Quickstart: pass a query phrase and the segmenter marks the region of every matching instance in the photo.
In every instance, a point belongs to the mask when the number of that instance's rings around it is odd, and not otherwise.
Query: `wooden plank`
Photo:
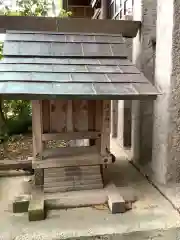
[[[117,138],[118,130],[118,100],[113,100],[112,103],[112,136],[113,138]]]
[[[110,149],[110,124],[111,118],[110,120],[111,114],[111,101],[109,100],[103,100],[103,108],[102,121],[101,144],[101,154],[102,156],[106,156],[107,155],[107,151],[111,150]]]
[[[0,160],[0,170],[10,170],[25,169],[32,169],[32,160],[25,159],[23,160],[15,160],[11,159],[13,160]]]
[[[73,127],[74,131],[78,132],[79,131],[88,131],[88,101],[86,100],[73,100],[72,103],[72,113]]]
[[[70,157],[74,155],[81,157],[81,155],[92,154],[98,154],[98,152],[96,146],[89,147],[85,146],[81,146],[83,147],[67,147],[49,148],[44,150],[43,153],[43,159],[45,160],[51,158],[55,158]]]
[[[79,170],[82,172],[85,172],[86,174],[90,173],[88,174],[93,174],[91,173],[95,174],[99,172],[99,165],[94,165],[96,166],[90,166],[92,167],[86,166],[79,166]],[[49,168],[51,169],[46,169],[44,170],[44,174],[47,176],[51,176],[56,174],[59,175],[63,175],[65,173],[64,168]],[[74,168],[73,166],[72,168],[68,168],[68,172],[70,173],[76,171],[76,167]]]
[[[50,181],[45,183],[44,186],[45,190],[46,188],[55,187],[71,187],[71,186],[75,188],[80,185],[81,186],[85,186],[95,184],[102,184],[102,180],[100,176],[96,179],[97,178],[93,179],[92,178],[90,179],[86,179],[78,180],[73,178],[72,180],[66,180],[66,179],[58,181]]]
[[[50,101],[48,100],[42,100],[42,133],[46,133],[50,132]],[[43,143],[43,148],[47,147],[46,146],[46,144],[44,141]],[[43,142],[43,139],[42,140]]]
[[[94,131],[95,129],[95,120],[96,114],[95,116],[96,112],[95,113],[96,109],[96,101],[94,100],[89,100],[88,103],[88,130],[90,131]],[[89,141],[90,146],[96,145],[95,144],[95,139],[91,137]]]
[[[61,167],[74,166],[78,166],[97,165],[101,163],[101,157],[99,153],[96,148],[97,147],[65,147],[67,148],[53,149],[49,149],[44,151],[44,156],[45,156],[43,160],[35,161],[34,160],[32,164],[33,168],[50,168]]]
[[[78,181],[84,181],[88,180],[90,181],[93,177],[93,181],[101,181],[102,179],[99,171],[99,174],[94,174],[82,173],[81,175],[77,176],[72,173],[72,175],[66,176],[68,175],[60,176],[62,175],[58,176],[57,175],[49,177],[45,176],[44,179],[44,185],[50,184],[50,182],[53,186],[54,183],[61,183],[65,184],[63,183],[68,180],[75,181],[73,180]]]
[[[99,138],[101,137],[101,133],[96,131],[79,131],[81,132],[76,132],[60,133],[46,133],[42,135],[42,139],[43,141],[56,140],[64,140],[68,141],[68,140],[85,139],[90,139],[88,138],[94,139]]]
[[[36,161],[37,154],[41,160],[42,158],[42,153],[44,148],[42,140],[43,127],[42,114],[42,101],[38,100],[32,100],[32,123],[33,141],[33,161]],[[35,169],[34,168],[35,184],[39,185],[43,185],[44,180],[43,178],[44,174],[43,169]]]
[[[32,191],[32,195],[31,199],[29,203],[28,213],[29,221],[35,221],[44,220],[45,218],[44,200],[44,192],[42,188],[38,187],[34,187]]]
[[[42,103],[42,113],[43,129],[43,133],[49,133],[50,131],[50,101],[48,100],[43,100]],[[43,138],[42,139],[43,141]]]
[[[100,100],[96,100],[95,111],[95,127],[96,131],[100,131],[100,132],[102,131],[101,127],[102,129],[102,101]],[[100,153],[101,146],[102,132],[101,134],[101,138],[96,140],[95,144],[99,151]]]
[[[83,176],[84,175],[98,175],[100,171],[100,169],[99,165],[95,166],[86,166],[70,167],[69,168],[65,170],[65,168],[53,168],[45,169],[44,172],[44,176],[46,181],[46,178],[53,178],[62,176],[63,177],[68,175],[69,176],[74,175],[78,173]]]
[[[43,151],[42,134],[43,133],[42,124],[42,101],[38,100],[32,100],[32,123],[33,139],[34,143],[33,144],[33,156],[35,160],[37,153],[41,158],[41,154]]]
[[[108,198],[108,204],[109,208],[112,213],[113,214],[120,213],[124,213],[126,210],[126,204],[124,199],[120,194],[118,190],[114,184],[114,182],[113,184],[112,182],[108,184],[105,188],[107,192]]]
[[[50,131],[53,132],[66,132],[67,130],[66,124],[67,110],[67,101],[65,100],[52,100],[51,103],[51,116]]]
[[[65,187],[67,186],[63,187],[65,186],[59,187],[52,187],[46,188],[44,189],[45,193],[52,193],[59,192],[74,191],[87,190],[98,189],[102,189],[103,187],[102,181],[101,183],[97,183],[85,185],[78,185],[74,187],[75,186],[69,186]]]
[[[121,20],[117,21],[107,20],[101,20],[101,21],[94,19],[93,20],[84,18],[82,22],[82,18],[70,19],[63,19],[59,18],[59,19],[51,17],[47,17],[13,16],[0,16],[0,33],[4,33],[7,30],[18,30],[33,31],[31,32],[38,31],[44,31],[59,32],[63,33],[64,32],[89,32],[89,34],[95,33],[110,34],[121,34],[127,37],[135,37],[137,34],[137,32],[141,25],[141,21]]]

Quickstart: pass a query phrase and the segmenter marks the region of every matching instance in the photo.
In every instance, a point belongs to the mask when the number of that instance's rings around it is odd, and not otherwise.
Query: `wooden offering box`
[[[110,144],[110,108],[111,104],[110,100],[36,100],[32,101],[33,123],[33,163],[32,165],[35,170],[35,185],[44,185],[44,191],[48,193],[90,189],[103,188],[103,182],[102,178],[103,166],[112,163],[112,155],[109,150]],[[47,141],[52,141],[61,140],[66,142],[68,146],[58,148],[47,148]],[[78,146],[69,146],[73,144]]]

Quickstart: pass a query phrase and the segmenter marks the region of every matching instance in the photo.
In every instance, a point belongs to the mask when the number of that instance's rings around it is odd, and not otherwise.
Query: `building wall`
[[[131,145],[131,101],[125,100],[127,101],[113,101],[114,109],[116,104],[118,112],[112,120],[113,120],[114,124],[111,125],[116,127],[117,125],[117,131],[113,130],[113,137],[116,137],[117,140],[121,146],[130,147]],[[133,5],[133,0],[111,0],[108,6],[108,17],[115,20],[132,19]],[[125,38],[128,54],[129,59],[132,60],[132,39]]]
[[[148,79],[150,81],[154,84],[154,74],[155,68],[154,64],[155,60],[155,46],[153,45],[153,41],[155,38],[156,32],[157,4],[157,0],[140,0],[135,7],[140,9],[135,13],[135,20],[140,20],[139,17],[141,18],[142,22],[142,26],[140,34],[134,41],[133,46],[133,60]],[[139,101],[139,121],[138,125],[135,124],[134,128],[139,126],[138,133],[139,131],[139,142],[137,147],[139,148],[139,156],[135,156],[135,161],[146,169],[146,170],[150,175],[151,169],[152,154],[153,122],[153,101],[144,101]],[[140,44],[140,49],[138,54],[136,51],[139,47]],[[137,132],[137,128],[132,130]],[[134,144],[137,145],[137,143]]]

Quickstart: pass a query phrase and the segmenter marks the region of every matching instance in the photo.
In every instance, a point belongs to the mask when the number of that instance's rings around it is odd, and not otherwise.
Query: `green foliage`
[[[58,17],[63,18],[72,16],[72,12],[70,11],[66,11],[63,9],[61,9],[59,13]]]
[[[17,8],[20,10],[18,11],[20,16],[48,16],[49,4],[51,3],[47,0],[17,0]]]
[[[30,102],[26,100],[4,100],[3,103],[3,111],[5,119],[6,125],[6,132],[8,136],[15,134],[26,133],[31,126],[32,125],[31,106]]]

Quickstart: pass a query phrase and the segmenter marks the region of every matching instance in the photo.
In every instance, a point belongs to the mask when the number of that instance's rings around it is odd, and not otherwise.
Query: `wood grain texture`
[[[32,122],[33,140],[33,159],[36,163],[37,159],[37,154],[38,156],[38,158],[42,160],[42,154],[44,147],[42,139],[43,128],[42,111],[42,101],[38,100],[33,100],[32,103]],[[34,181],[35,185],[43,185],[44,181],[44,172],[43,168],[41,169],[36,169],[36,168],[32,166],[34,169]]]
[[[60,133],[47,133],[42,135],[42,139],[43,141],[56,140],[64,140],[68,141],[68,140],[85,139],[96,139],[101,137],[101,133],[100,132],[92,131],[79,131],[81,132],[76,132]]]
[[[110,129],[111,113],[111,101],[109,100],[103,100],[103,106],[102,123],[102,127],[101,144],[101,154],[102,156],[106,156],[107,154],[107,150],[110,150]]]
[[[51,114],[50,125],[50,129],[51,133],[55,133],[57,132],[59,133],[68,131],[67,130],[66,122],[67,120],[67,101],[63,100],[52,100],[51,103]]]
[[[45,178],[44,189],[46,193],[71,191],[84,190],[90,189],[99,188],[99,189],[103,187],[101,174],[99,165],[95,166],[83,166],[65,167],[60,169],[58,168],[50,169],[46,169],[45,172]]]
[[[44,156],[43,160],[33,161],[32,164],[33,168],[49,168],[60,167],[75,166],[79,166],[96,165],[100,164],[102,160],[100,154],[96,148],[96,146],[91,146],[93,147],[68,147],[53,149],[46,149],[43,154]]]

